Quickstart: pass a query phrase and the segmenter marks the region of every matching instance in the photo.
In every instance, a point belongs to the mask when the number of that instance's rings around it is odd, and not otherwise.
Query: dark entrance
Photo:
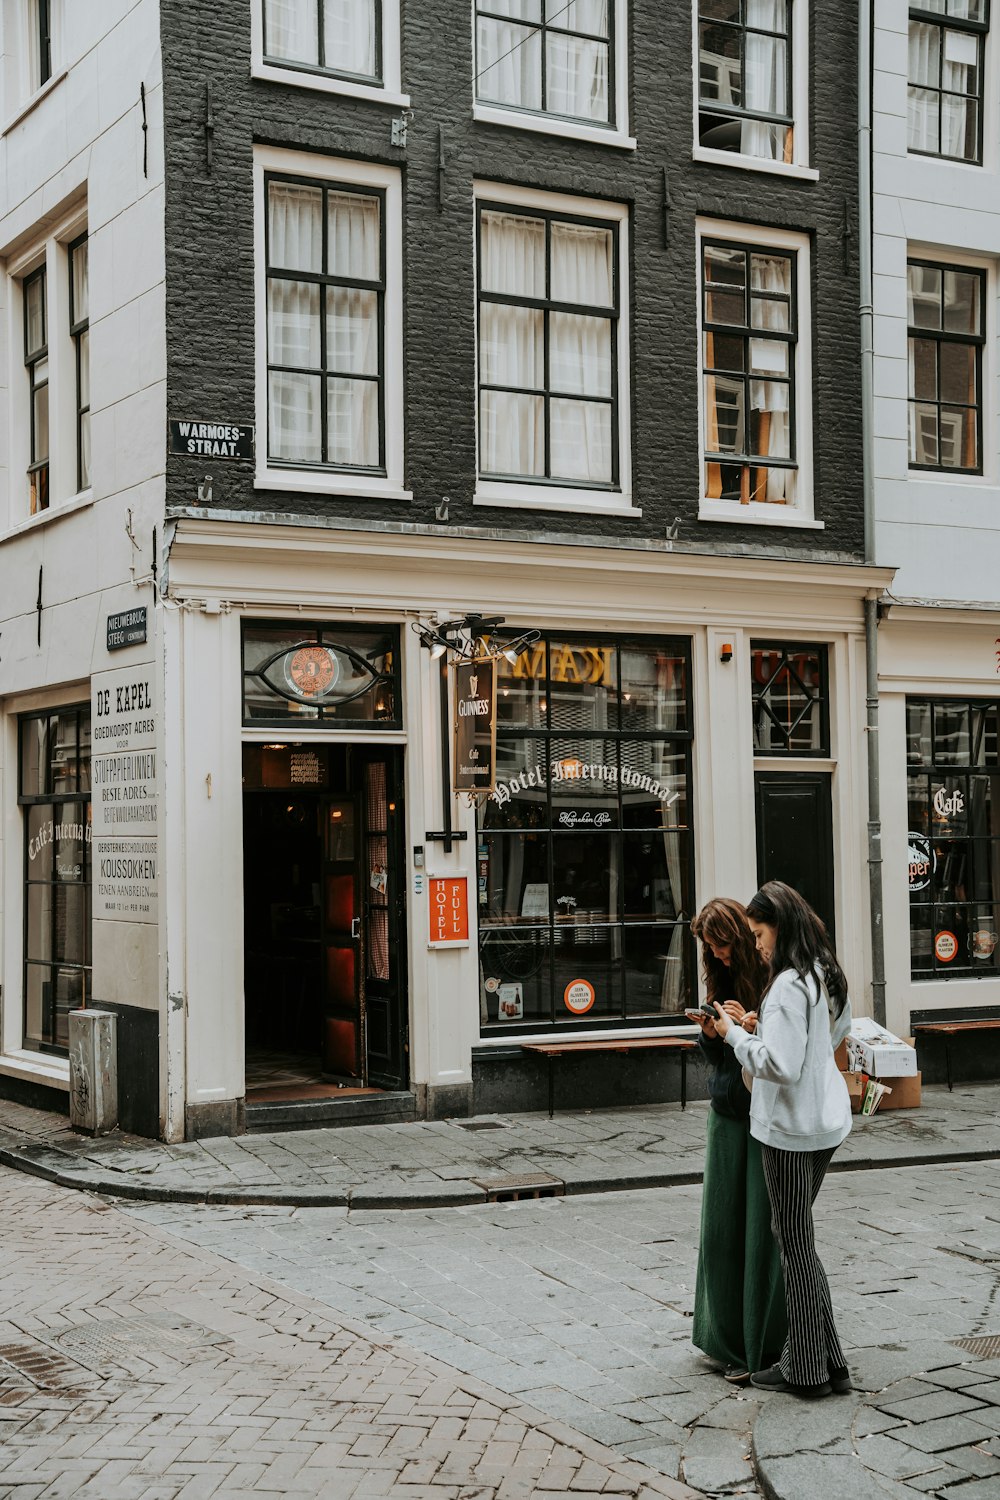
[[[396,746],[287,744],[243,746],[246,1023],[249,1091],[252,1079],[269,1098],[305,1090],[314,1098],[325,1084],[396,1089],[406,1086],[402,753]]]
[[[757,772],[755,777],[758,881],[780,880],[799,891],[824,921],[833,940],[835,936],[831,778],[829,773],[777,772]]]

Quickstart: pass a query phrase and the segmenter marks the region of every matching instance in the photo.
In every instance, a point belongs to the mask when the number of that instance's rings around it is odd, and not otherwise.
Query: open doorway
[[[246,744],[243,749],[246,1054],[247,1101],[312,1100],[348,1093],[406,1087],[402,751],[396,747],[306,743]]]

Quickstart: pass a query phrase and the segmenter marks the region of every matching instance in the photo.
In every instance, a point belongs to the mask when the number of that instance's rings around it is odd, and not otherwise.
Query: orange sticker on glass
[[[586,979],[575,979],[566,986],[564,993],[564,1002],[568,1010],[577,1015],[582,1015],[589,1011],[595,1003],[596,996],[594,987]]]
[[[958,942],[956,936],[952,932],[945,930],[936,934],[934,942],[934,951],[938,960],[943,963],[951,962],[955,957],[958,951]]]

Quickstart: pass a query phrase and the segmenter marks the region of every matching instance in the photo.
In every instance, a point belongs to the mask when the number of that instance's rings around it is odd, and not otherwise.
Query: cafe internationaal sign
[[[491,793],[495,785],[496,743],[496,682],[497,668],[495,659],[454,663],[454,755],[453,788],[455,792],[474,792]]]

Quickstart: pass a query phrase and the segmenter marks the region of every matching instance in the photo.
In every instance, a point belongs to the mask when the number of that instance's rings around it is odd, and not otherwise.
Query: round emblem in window
[[[321,645],[311,645],[298,648],[285,659],[285,675],[289,688],[299,697],[310,700],[323,697],[335,686],[340,675],[339,663],[333,652]]]

